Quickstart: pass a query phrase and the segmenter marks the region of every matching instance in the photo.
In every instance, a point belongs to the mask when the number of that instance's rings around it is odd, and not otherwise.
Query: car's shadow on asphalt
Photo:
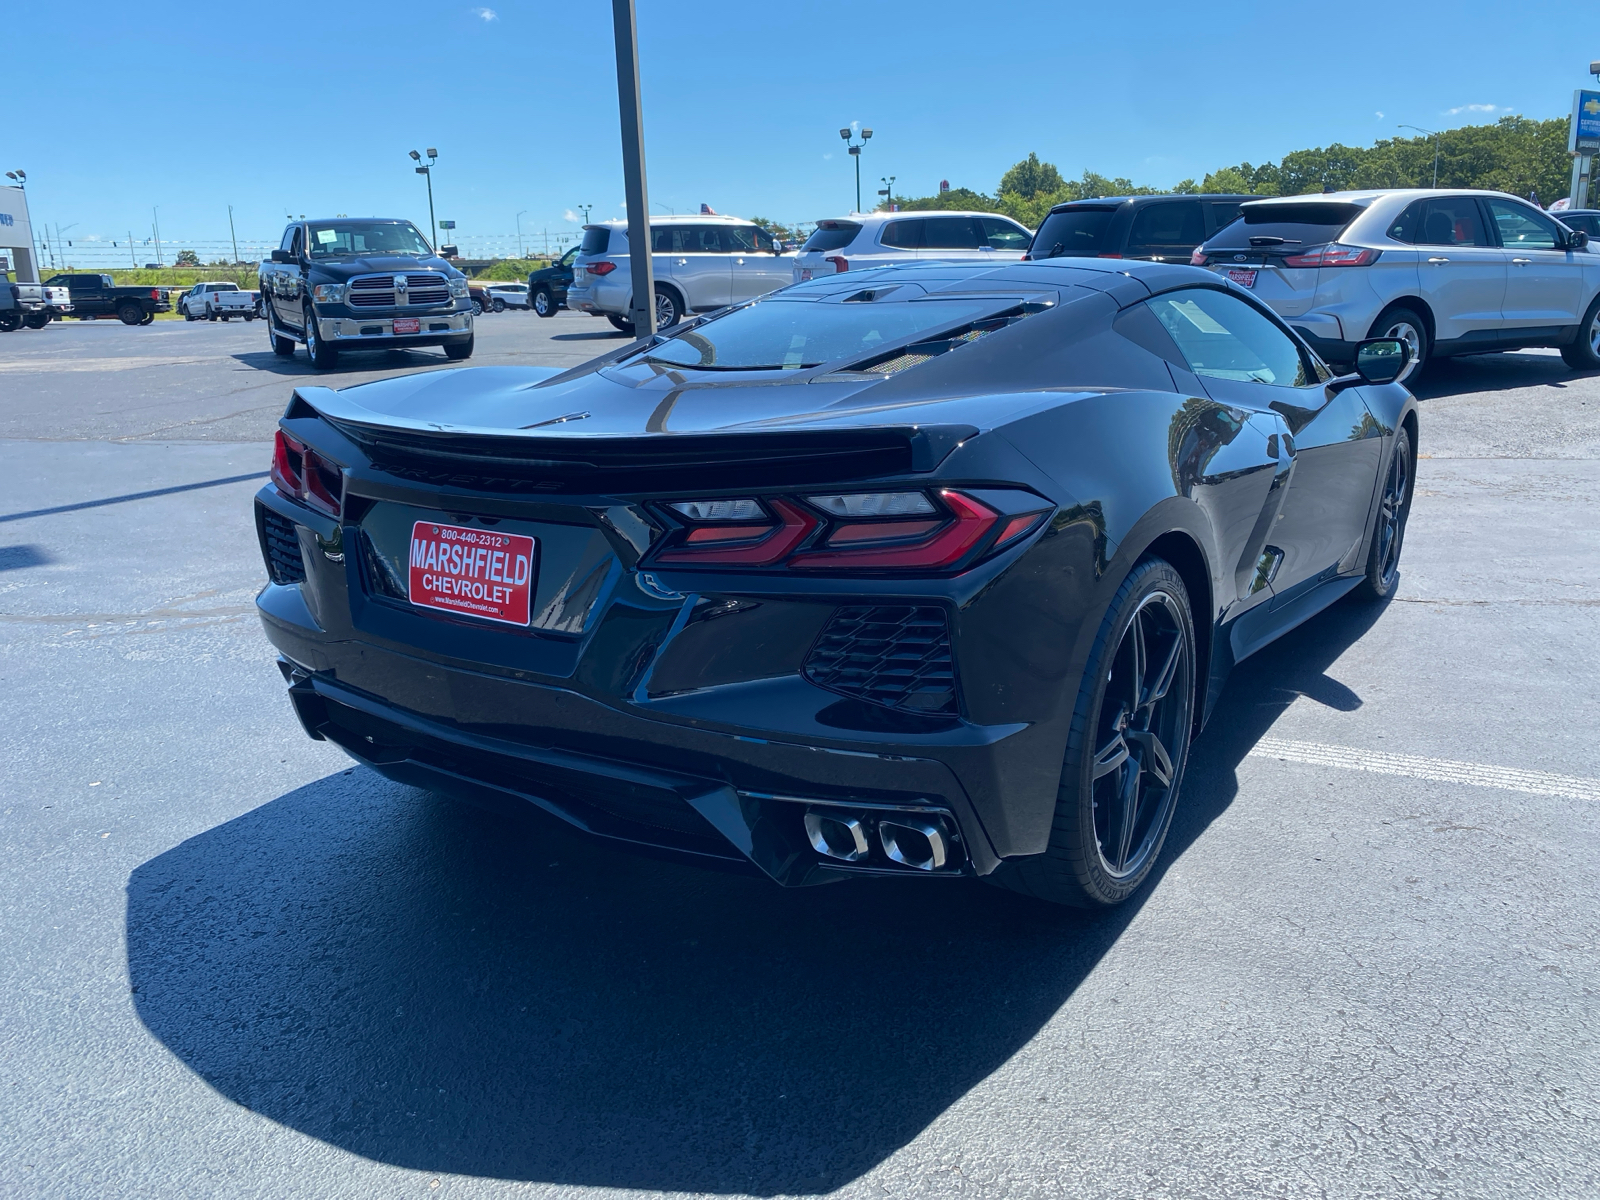
[[[607,329],[593,332],[556,334],[551,336],[550,341],[565,341],[630,340],[629,335],[622,331],[608,328]]]
[[[1437,359],[1424,364],[1423,375],[1406,380],[1406,385],[1418,399],[1423,401],[1471,393],[1490,393],[1498,391],[1537,387],[1565,388],[1576,379],[1590,377],[1593,373],[1574,371],[1557,354],[1505,352]]]
[[[300,377],[335,379],[342,375],[391,370],[416,370],[433,367],[470,366],[471,362],[453,363],[441,353],[403,350],[369,350],[342,354],[336,366],[325,369],[314,367],[303,351],[298,351],[291,357],[280,357],[269,349],[257,352],[236,353],[230,357],[242,364],[279,375]]]
[[[1098,916],[1051,909],[977,882],[883,881],[784,892],[761,880],[706,872],[610,850],[544,820],[494,818],[356,770],[321,779],[194,837],[140,866],[127,883],[127,945],[134,1004],[147,1029],[221,1095],[288,1127],[369,1159],[432,1172],[652,1191],[760,1194],[825,1192],[861,1175],[910,1141],[1023,1048],[1061,1008],[1127,927],[1160,878],[1124,909]],[[1345,710],[1361,702],[1323,671],[1379,617],[1380,607],[1346,601],[1240,667],[1192,756],[1181,806],[1161,862],[1172,864],[1235,799],[1237,765],[1288,704],[1300,694]]]

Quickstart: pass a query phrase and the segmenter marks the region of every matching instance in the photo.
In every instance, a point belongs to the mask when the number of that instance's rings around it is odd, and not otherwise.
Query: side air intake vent
[[[953,715],[957,710],[955,676],[945,611],[940,607],[866,606],[840,608],[821,632],[804,666],[805,676],[814,683],[847,695],[904,711],[928,714]]]
[[[289,520],[274,511],[260,505],[257,510],[261,515],[260,533],[264,556],[271,580],[276,584],[302,583],[306,578],[304,563],[295,525]]]

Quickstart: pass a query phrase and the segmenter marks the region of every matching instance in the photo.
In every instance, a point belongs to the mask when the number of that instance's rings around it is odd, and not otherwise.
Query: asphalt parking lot
[[[1527,352],[1440,363],[1420,382],[1422,462],[1398,597],[1385,607],[1345,601],[1241,666],[1200,741],[1157,878],[1133,904],[1106,918],[1045,910],[981,884],[867,883],[795,892],[610,851],[539,818],[506,822],[385,781],[300,733],[250,602],[264,578],[250,511],[277,416],[298,381],[345,385],[398,371],[447,367],[439,352],[349,357],[332,378],[271,356],[261,324],[96,323],[0,335],[0,801],[6,869],[0,879],[0,1195],[29,1197],[774,1195],[1084,1197],[1574,1197],[1600,1194],[1600,919],[1600,377],[1574,377],[1553,353]],[[594,318],[509,313],[480,320],[475,364],[575,364],[617,340]]]

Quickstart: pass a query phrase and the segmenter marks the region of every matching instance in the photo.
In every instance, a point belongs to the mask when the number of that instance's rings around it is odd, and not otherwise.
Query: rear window
[[[1106,235],[1117,208],[1107,206],[1070,208],[1048,214],[1034,237],[1030,254],[1033,259],[1063,257],[1092,257],[1109,252]]]
[[[1242,218],[1218,233],[1211,243],[1218,249],[1272,248],[1278,246],[1312,246],[1334,241],[1363,210],[1361,205],[1335,202],[1292,203],[1252,204],[1242,209]]]
[[[837,250],[845,247],[853,241],[861,226],[857,223],[830,220],[821,222],[802,247],[803,252],[815,251],[819,252]]]
[[[579,252],[586,255],[596,255],[606,253],[609,246],[611,230],[602,228],[586,228]]]
[[[239,290],[238,285],[233,283],[216,283],[207,286],[211,292],[235,292]]]
[[[1558,219],[1570,229],[1586,232],[1593,237],[1600,234],[1600,217],[1593,214],[1574,214],[1562,213]]]
[[[920,250],[976,250],[989,243],[973,218],[962,216],[945,216],[896,221],[886,224],[880,236],[882,245],[903,249]]]

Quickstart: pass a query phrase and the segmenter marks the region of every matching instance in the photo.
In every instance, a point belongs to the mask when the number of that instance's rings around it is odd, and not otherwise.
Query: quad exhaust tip
[[[941,821],[898,815],[878,818],[872,830],[885,857],[892,862],[915,870],[936,872],[949,862],[951,837]],[[821,855],[838,861],[856,863],[868,858],[871,851],[868,826],[858,817],[834,810],[811,808],[804,813],[804,827],[811,846]]]

